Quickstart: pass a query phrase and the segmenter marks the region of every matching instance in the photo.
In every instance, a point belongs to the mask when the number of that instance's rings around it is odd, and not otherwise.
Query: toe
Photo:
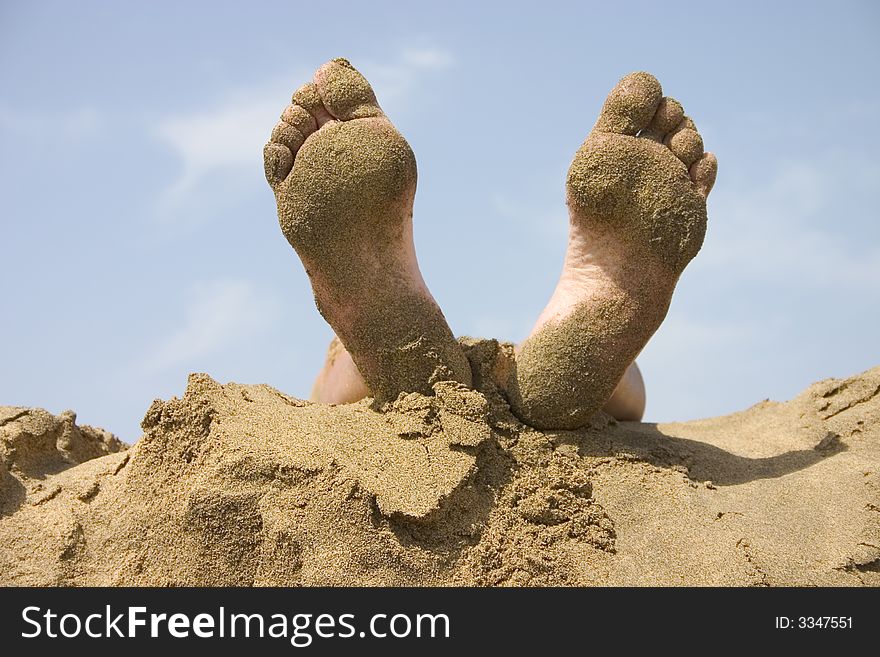
[[[675,156],[679,158],[688,168],[703,155],[704,147],[701,136],[696,131],[689,128],[685,128],[676,132],[669,140],[668,146]]]
[[[281,116],[282,121],[294,127],[306,138],[318,128],[316,120],[308,111],[299,105],[291,104],[286,107]]]
[[[704,154],[704,144],[693,121],[685,115],[676,127],[666,135],[663,142],[688,168]]]
[[[316,72],[314,81],[323,104],[334,118],[344,120],[381,116],[383,115],[370,84],[346,59],[338,58],[325,64]]]
[[[307,83],[299,88],[292,96],[292,103],[301,107],[311,114],[316,121],[317,128],[334,119],[324,106],[318,91],[317,86],[313,83]]]
[[[708,196],[715,182],[717,171],[717,159],[713,153],[704,153],[696,162],[692,164],[689,171],[691,178],[698,190],[704,198]]]
[[[263,151],[264,159],[264,169],[267,181],[273,189],[286,178],[292,168],[294,160],[294,156],[290,149],[279,143],[270,142],[266,144]]]
[[[639,136],[651,139],[658,142],[662,142],[666,136],[680,124],[684,117],[684,112],[681,104],[673,98],[669,97],[663,97],[660,102],[654,115],[649,125],[641,132]]]
[[[270,141],[284,145],[293,153],[297,151],[303,143],[305,139],[301,132],[284,121],[279,121],[273,129],[271,136]]]
[[[645,72],[635,72],[624,77],[611,92],[605,102],[594,130],[604,132],[611,132],[628,135],[635,135],[649,125],[662,99],[662,91],[660,83],[651,75]]]

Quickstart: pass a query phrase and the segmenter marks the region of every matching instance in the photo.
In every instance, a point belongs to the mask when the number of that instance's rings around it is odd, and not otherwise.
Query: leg
[[[627,369],[608,400],[602,407],[603,411],[620,421],[641,421],[643,417],[646,403],[646,392],[643,378],[635,360]]]
[[[312,389],[310,399],[317,403],[338,404],[352,403],[370,396],[370,392],[352,359],[338,338],[334,337],[329,346],[324,366],[318,375]],[[611,397],[602,409],[620,421],[640,421],[643,417],[646,400],[644,383],[638,365],[634,362],[627,370],[615,389]]]
[[[311,401],[319,403],[334,404],[352,403],[367,397],[371,394],[350,355],[335,335],[329,346],[324,366],[315,380],[310,397]]]

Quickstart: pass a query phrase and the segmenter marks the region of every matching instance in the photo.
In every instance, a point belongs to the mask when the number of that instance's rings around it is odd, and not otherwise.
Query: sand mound
[[[127,446],[110,433],[100,428],[76,425],[76,414],[69,410],[56,417],[43,409],[0,406],[0,514],[9,514],[30,494],[32,502],[40,500],[47,495],[53,496],[61,490],[51,483],[51,476],[71,467],[99,457],[125,450]]]
[[[601,413],[587,430],[542,433],[523,426],[511,415],[494,382],[506,378],[510,351],[491,340],[465,344],[479,393],[449,382],[435,385],[435,396],[405,395],[378,414],[365,403],[331,407],[293,399],[265,385],[218,384],[206,375],[191,375],[184,398],[154,402],[143,421],[144,437],[128,450],[109,435],[35,409],[1,409],[0,422],[0,585],[577,585],[605,584],[880,585],[880,367],[850,379],[819,382],[788,403],[764,402],[731,416],[678,424],[617,423]]]

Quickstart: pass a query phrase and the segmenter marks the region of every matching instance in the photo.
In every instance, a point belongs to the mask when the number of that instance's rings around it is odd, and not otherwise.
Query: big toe
[[[321,66],[315,74],[314,81],[323,104],[332,116],[340,120],[346,120],[382,116],[383,112],[379,106],[372,88],[366,79],[346,59],[337,58]]]
[[[627,135],[635,135],[649,125],[656,112],[662,98],[662,88],[657,79],[647,72],[634,72],[622,78],[607,97],[594,130],[602,132],[610,132]]]

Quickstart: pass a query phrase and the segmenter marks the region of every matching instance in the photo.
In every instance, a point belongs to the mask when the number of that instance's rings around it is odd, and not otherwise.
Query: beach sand
[[[585,430],[537,432],[513,417],[496,384],[510,375],[511,345],[463,339],[476,390],[451,382],[436,383],[433,395],[407,394],[377,412],[368,401],[333,407],[294,399],[266,385],[219,384],[203,373],[191,375],[184,398],[153,402],[143,421],[144,436],[129,449],[106,432],[77,425],[71,412],[55,417],[39,409],[0,408],[0,585],[115,585],[406,585],[743,585],[880,585],[880,366],[848,379],[819,381],[788,403],[765,401],[730,416],[672,424],[620,423],[600,412]]]

